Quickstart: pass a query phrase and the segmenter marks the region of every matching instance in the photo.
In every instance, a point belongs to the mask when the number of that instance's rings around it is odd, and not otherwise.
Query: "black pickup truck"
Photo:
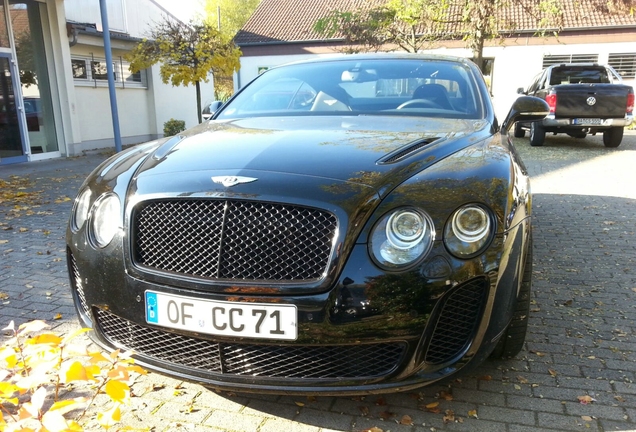
[[[575,138],[584,138],[588,134],[603,133],[603,142],[606,147],[618,147],[622,141],[624,127],[629,125],[633,120],[634,100],[634,89],[630,86],[622,84],[621,78],[612,68],[596,64],[556,64],[545,69],[536,77],[526,91],[522,88],[518,89],[518,93],[540,97],[546,101],[550,108],[550,113],[544,120],[531,123],[516,123],[514,133],[514,137],[524,137],[526,129],[530,131],[530,145],[535,146],[543,145],[546,133],[565,133]]]

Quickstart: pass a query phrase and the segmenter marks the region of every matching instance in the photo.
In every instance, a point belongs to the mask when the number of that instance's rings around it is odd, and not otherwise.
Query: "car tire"
[[[544,142],[546,133],[544,128],[537,122],[532,122],[530,130],[530,146],[542,146]]]
[[[522,129],[521,124],[517,122],[514,127],[514,137],[517,138],[523,138],[525,135],[525,131],[526,130]]]
[[[603,132],[603,142],[606,147],[614,148],[619,146],[622,140],[624,131],[624,127],[613,127]]]
[[[533,256],[532,233],[530,235],[523,276],[520,289],[512,319],[492,353],[490,357],[494,359],[503,359],[515,357],[523,348],[528,325],[532,283]]]

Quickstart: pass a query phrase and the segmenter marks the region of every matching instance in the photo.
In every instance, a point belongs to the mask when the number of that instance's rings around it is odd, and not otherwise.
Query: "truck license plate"
[[[599,125],[603,124],[603,119],[599,118],[575,118],[572,120],[572,124],[577,125]]]
[[[265,339],[295,340],[297,336],[297,309],[295,305],[234,302],[206,300],[150,291],[145,291],[146,322],[169,328],[216,335]]]

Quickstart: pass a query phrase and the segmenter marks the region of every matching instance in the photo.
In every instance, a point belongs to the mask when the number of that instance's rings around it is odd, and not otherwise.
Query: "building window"
[[[72,59],[72,63],[73,77],[75,79],[88,79],[87,69],[86,67],[86,63],[84,60]]]
[[[608,62],[609,66],[613,67],[621,76],[624,79],[632,79],[636,78],[636,53],[610,53],[609,55]]]
[[[74,56],[71,60],[73,76],[76,85],[83,86],[107,86],[107,65],[104,59],[89,57]],[[124,88],[128,87],[147,88],[146,70],[133,73],[129,70],[130,63],[120,58],[113,62],[113,66],[114,78],[116,86]]]
[[[552,65],[558,64],[569,63],[598,63],[598,54],[568,54],[564,55],[544,55],[543,60],[543,68],[546,68]]]
[[[107,71],[107,65],[105,61],[91,61],[91,71],[93,79],[98,80],[108,80]],[[114,79],[117,83],[118,79],[117,67],[115,63],[113,63]]]

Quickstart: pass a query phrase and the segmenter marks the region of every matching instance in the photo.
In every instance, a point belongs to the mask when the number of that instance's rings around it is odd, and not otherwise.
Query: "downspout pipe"
[[[119,122],[117,104],[115,87],[112,55],[111,48],[110,34],[106,4],[106,0],[99,0],[102,24],[102,29],[106,62],[108,84],[114,135],[116,153],[122,151],[122,146]]]

